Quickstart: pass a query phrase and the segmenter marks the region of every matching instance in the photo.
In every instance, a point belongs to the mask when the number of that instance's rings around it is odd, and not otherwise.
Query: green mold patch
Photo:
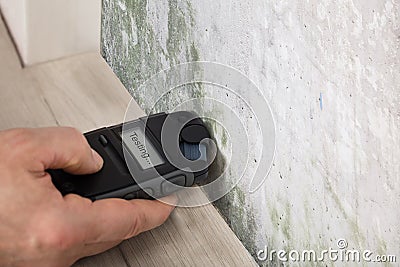
[[[286,241],[286,250],[289,251],[291,250],[291,246],[290,245],[292,237],[291,234],[291,222],[290,224],[291,216],[291,207],[289,202],[286,202],[285,207],[285,213],[282,217],[282,225],[281,229]]]
[[[112,0],[103,0],[102,37],[102,55],[125,86],[134,97],[135,95],[135,90],[155,73],[162,69],[162,60],[164,53],[160,43],[157,41],[155,33],[152,26],[147,19],[148,15],[148,11],[147,1],[142,0],[128,1],[123,1],[127,11],[122,11],[118,5]],[[139,102],[141,100],[136,98]]]
[[[223,131],[221,139],[221,145],[225,148],[226,148],[228,140],[228,137],[226,132],[224,131]]]
[[[273,226],[276,230],[279,230],[281,222],[280,220],[281,220],[280,216],[278,214],[277,210],[275,206],[271,207],[269,207],[269,212],[270,218],[272,222]]]
[[[325,179],[325,183],[327,188],[331,195],[336,205],[342,214],[342,215],[349,225],[351,230],[353,240],[354,240],[357,245],[362,246],[365,244],[365,236],[362,235],[361,231],[357,222],[357,219],[349,216],[346,212],[342,204],[340,199],[337,194],[334,190],[331,183],[327,177]]]
[[[182,51],[183,45],[188,36],[188,31],[185,17],[185,13],[182,9],[178,4],[179,1],[175,0],[169,0],[168,3],[169,10],[168,13],[168,34],[167,41],[166,45],[168,53],[168,58],[171,65],[172,66],[180,63],[180,54]]]
[[[202,83],[195,83],[187,85],[178,93],[166,93],[154,107],[152,106],[155,96],[137,89],[151,77],[162,70],[181,63],[193,61],[201,61],[201,54],[196,44],[195,38],[196,14],[190,1],[169,0],[168,2],[157,2],[152,4],[167,8],[167,21],[158,21],[157,28],[155,21],[148,18],[153,17],[154,11],[147,0],[103,0],[102,29],[102,38],[101,47],[102,55],[121,81],[141,107],[148,113],[171,110],[183,101],[192,98],[198,99],[197,108],[201,109],[207,94]],[[232,191],[215,203],[227,222],[251,254],[256,258],[257,247],[255,241],[258,235],[257,230],[256,216],[252,207],[249,203],[244,192],[237,186]],[[224,154],[228,150],[229,136],[215,121],[206,121],[207,125],[221,150],[217,152],[217,157],[214,163],[210,168],[210,177],[218,177],[225,171],[226,161]],[[235,175],[229,167],[221,178],[226,180],[226,187],[230,186],[229,178]],[[215,106],[208,113],[209,117],[224,117]],[[165,93],[169,88],[159,88],[158,95]],[[168,77],[172,79],[179,80],[179,77]]]
[[[102,55],[121,81],[141,107],[146,110],[153,107],[147,106],[149,96],[144,93],[137,90],[141,85],[151,77],[162,70],[180,63],[188,61],[200,61],[200,53],[192,37],[195,24],[194,20],[195,16],[191,3],[174,0],[168,1],[168,20],[161,23],[165,23],[165,28],[155,28],[152,21],[149,20],[150,12],[147,0],[126,0],[121,2],[126,8],[122,10],[115,0],[104,0],[102,3],[103,7],[102,22],[102,38],[101,47]],[[167,35],[165,43],[158,36],[165,34]],[[164,106],[156,107],[156,109],[166,108]]]
[[[199,52],[194,43],[193,41],[190,47],[191,61],[200,61],[200,57]]]
[[[255,242],[257,235],[257,225],[253,208],[250,205],[246,204],[246,199],[245,194],[237,185],[233,190],[223,197],[215,202],[214,204],[220,211],[228,224],[236,234],[239,239],[256,260],[257,258],[256,253],[258,249]]]

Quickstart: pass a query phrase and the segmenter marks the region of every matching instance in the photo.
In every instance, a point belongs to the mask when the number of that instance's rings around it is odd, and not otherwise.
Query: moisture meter
[[[159,198],[170,194],[182,188],[191,186],[207,177],[209,164],[207,158],[208,149],[207,140],[210,140],[210,135],[202,119],[192,112],[181,111],[168,114],[163,112],[113,126],[101,128],[84,134],[90,146],[100,154],[104,160],[103,168],[97,173],[88,175],[72,175],[60,170],[49,170],[54,184],[59,191],[64,195],[72,193],[94,200],[109,198],[122,198],[126,199],[145,198]]]

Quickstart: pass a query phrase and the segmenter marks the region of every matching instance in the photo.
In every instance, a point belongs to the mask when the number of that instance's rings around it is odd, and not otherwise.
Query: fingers
[[[17,131],[17,139],[21,139],[20,143],[28,143],[34,157],[34,161],[30,160],[28,163],[32,169],[31,171],[42,172],[48,169],[63,169],[67,172],[74,174],[87,174],[96,172],[100,170],[103,164],[103,160],[98,154],[98,153],[91,149],[85,137],[80,132],[72,128],[57,127],[59,128],[25,129]]]
[[[80,221],[80,227],[85,229],[85,243],[91,244],[124,240],[137,235],[142,232],[155,228],[165,222],[175,207],[156,200],[134,200],[128,201],[121,199],[107,199],[93,202]],[[175,196],[171,196],[164,200],[175,204],[177,200]]]

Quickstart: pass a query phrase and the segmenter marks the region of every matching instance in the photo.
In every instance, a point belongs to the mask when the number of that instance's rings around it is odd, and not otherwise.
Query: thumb
[[[35,158],[40,161],[39,170],[34,171],[44,171],[48,169],[61,169],[72,174],[88,174],[97,172],[103,167],[103,160],[99,154],[91,148],[86,139],[79,131],[73,128],[59,127],[53,128],[32,129],[31,138],[34,144]],[[37,168],[37,164],[33,165]]]

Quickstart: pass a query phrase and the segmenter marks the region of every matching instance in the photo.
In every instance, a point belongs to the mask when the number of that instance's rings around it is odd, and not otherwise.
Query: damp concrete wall
[[[142,83],[160,70],[187,61],[215,61],[234,67],[248,76],[263,93],[270,104],[276,127],[276,154],[270,174],[261,188],[255,194],[249,194],[242,182],[216,205],[247,249],[254,255],[266,246],[270,249],[312,249],[319,251],[330,248],[337,249],[337,239],[345,238],[349,249],[370,250],[377,254],[395,254],[400,262],[400,53],[400,9],[398,1],[374,0],[367,1],[355,0],[318,1],[314,0],[274,1],[265,0],[179,1],[103,0],[102,37],[102,55],[141,106],[147,110],[150,96],[136,90]],[[226,147],[226,135],[215,126],[210,126],[223,154],[228,151]],[[168,110],[179,102],[179,97],[171,96],[156,108]],[[249,147],[257,150],[259,139],[256,132],[250,132]],[[192,92],[194,96],[204,97],[205,93],[200,87]],[[215,109],[214,115],[222,121],[230,121]],[[227,176],[239,175],[231,169],[226,172]],[[240,109],[240,105],[231,104],[235,108]]]

